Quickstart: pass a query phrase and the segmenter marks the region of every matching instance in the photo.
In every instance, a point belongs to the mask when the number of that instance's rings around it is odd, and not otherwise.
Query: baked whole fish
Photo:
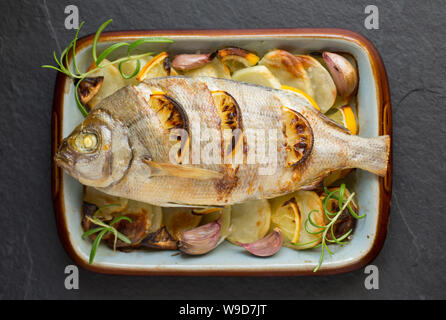
[[[365,138],[353,135],[316,110],[305,97],[288,91],[275,89],[228,80],[204,77],[194,79],[179,76],[150,79],[136,86],[130,85],[105,98],[61,144],[55,158],[56,163],[83,184],[95,187],[108,194],[162,206],[220,206],[243,202],[251,199],[272,198],[301,189],[311,189],[319,185],[324,177],[336,169],[359,168],[382,176],[386,173],[389,153],[389,136]]]

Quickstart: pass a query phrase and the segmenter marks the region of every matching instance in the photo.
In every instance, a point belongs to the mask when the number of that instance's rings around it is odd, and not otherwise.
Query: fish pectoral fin
[[[220,179],[224,176],[222,173],[206,169],[168,163],[161,163],[145,159],[143,159],[143,162],[150,166],[152,170],[151,176],[171,176],[201,180],[216,179]]]
[[[197,214],[200,215],[209,213],[223,209],[226,206],[219,206],[193,205],[185,204],[170,202],[162,204],[162,207],[171,207],[188,208],[195,209],[193,214]]]

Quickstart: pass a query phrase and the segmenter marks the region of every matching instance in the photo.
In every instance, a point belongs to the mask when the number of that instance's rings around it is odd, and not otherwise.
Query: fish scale
[[[366,138],[352,135],[345,129],[340,127],[314,108],[304,96],[289,92],[230,80],[202,77],[193,79],[179,76],[151,79],[134,86],[125,87],[103,100],[73,132],[62,144],[56,156],[56,162],[81,183],[93,186],[106,193],[113,195],[162,206],[190,205],[195,206],[219,206],[243,202],[252,199],[272,198],[301,189],[311,189],[318,185],[324,177],[332,171],[348,168],[359,168],[383,176],[387,168],[389,148],[389,136]],[[198,154],[194,146],[203,149],[217,150],[220,163],[206,163],[205,152],[200,153],[200,164],[172,163],[169,159],[169,152],[176,142],[169,139],[169,131],[164,128],[157,113],[151,107],[151,95],[159,91],[178,102],[178,113],[184,116],[192,128],[189,133],[191,137],[190,160]],[[211,93],[215,91],[223,91],[233,97],[239,107],[243,124],[241,129],[246,139],[247,147],[244,151],[244,162],[233,166],[223,163],[221,122]],[[292,165],[288,165],[288,157],[293,148],[285,148],[288,142],[286,134],[287,123],[284,117],[284,112],[306,124],[306,132],[312,132],[311,147],[304,148],[306,155]],[[78,135],[86,132],[98,136],[99,145],[93,153],[84,154],[69,144]],[[266,163],[247,163],[250,152],[261,154],[257,146],[267,147],[269,143],[276,157],[266,159]],[[206,129],[212,129],[211,138],[193,145],[199,137],[193,128],[199,126],[203,135]],[[109,149],[102,148],[106,144],[112,145]],[[296,141],[291,141],[291,146],[295,148]],[[111,137],[103,134],[110,131]],[[260,170],[271,167],[270,171]]]

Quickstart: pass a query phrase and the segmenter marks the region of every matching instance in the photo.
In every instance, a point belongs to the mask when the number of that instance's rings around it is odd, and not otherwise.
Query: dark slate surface
[[[330,298],[351,299],[404,298],[425,299],[446,297],[445,252],[446,235],[445,202],[446,156],[444,151],[446,139],[445,57],[446,41],[446,11],[443,1],[374,1],[380,10],[380,30],[364,29],[364,8],[370,1],[259,1],[151,1],[117,0],[95,1],[24,1],[2,0],[0,6],[1,115],[0,120],[0,189],[1,195],[0,298],[51,298],[74,299],[107,298],[164,298],[168,299],[247,298],[255,299],[268,298]],[[94,32],[99,24],[109,18],[115,19],[110,29],[258,28],[291,27],[340,27],[359,32],[369,38],[380,51],[388,72],[393,105],[394,143],[394,180],[390,227],[383,250],[374,262],[380,269],[380,290],[369,291],[364,288],[364,269],[342,275],[323,277],[250,278],[132,277],[101,275],[80,269],[80,291],[64,289],[64,267],[72,262],[62,247],[57,234],[50,192],[50,119],[55,73],[40,69],[40,65],[51,61],[51,51],[66,46],[73,36],[73,32],[64,29],[64,7],[69,4],[79,5],[81,19],[87,22],[83,35]]]

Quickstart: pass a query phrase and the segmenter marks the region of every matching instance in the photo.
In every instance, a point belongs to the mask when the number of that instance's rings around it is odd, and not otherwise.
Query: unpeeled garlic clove
[[[252,254],[257,256],[264,257],[271,256],[278,252],[282,246],[283,238],[281,230],[278,228],[274,228],[272,232],[263,238],[254,242],[250,243],[242,243],[238,242],[238,244],[244,248]]]
[[[338,54],[333,53],[329,52],[323,52],[322,56],[334,81],[336,86],[339,93],[342,97],[348,97],[353,93],[357,86],[358,80],[356,71],[352,64],[344,57]]]
[[[175,57],[172,62],[172,67],[177,70],[185,71],[198,68],[212,61],[212,54],[181,54],[176,56]]]
[[[214,221],[196,228],[183,232],[180,237],[179,246],[178,246],[181,251],[187,254],[194,255],[199,255],[204,254],[210,251],[216,247],[219,243],[220,234],[221,228],[221,218],[216,221]]]

